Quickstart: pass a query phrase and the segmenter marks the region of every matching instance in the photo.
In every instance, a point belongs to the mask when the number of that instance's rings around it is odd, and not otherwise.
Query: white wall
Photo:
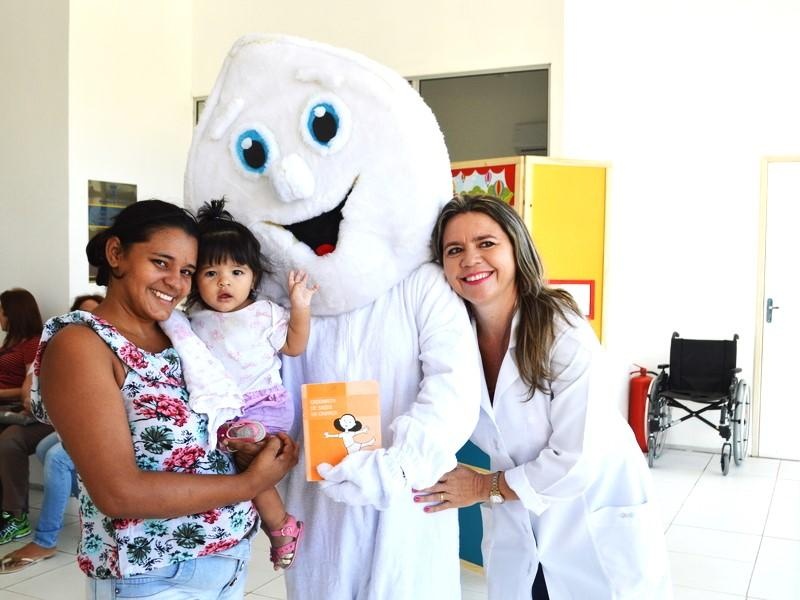
[[[191,0],[106,2],[102,0],[54,0],[50,1],[0,0],[0,74],[4,91],[0,96],[0,173],[3,213],[0,223],[0,288],[27,286],[38,299],[45,317],[65,311],[74,295],[90,290],[84,249],[87,242],[87,179],[98,179],[138,184],[139,198],[156,197],[181,202],[184,163],[192,132],[191,57]]]
[[[87,219],[87,180],[94,179],[137,184],[139,199],[158,198],[181,203],[185,157],[190,143],[193,120],[191,89],[191,0],[108,2],[104,0],[71,0],[70,5],[70,109],[69,114],[70,190],[70,296],[78,295],[88,288],[88,267],[83,250],[88,240]]]
[[[612,164],[607,221],[605,340],[609,347],[649,366],[668,361],[670,335],[675,330],[685,337],[726,338],[739,332],[739,365],[752,383],[756,306],[757,254],[760,158],[767,154],[800,154],[800,79],[797,74],[800,51],[800,5],[794,0],[679,0],[643,2],[636,0],[569,0],[565,3],[563,153],[571,157],[609,160]],[[674,428],[669,443],[718,448],[721,441],[716,432],[694,420]]]
[[[30,2],[23,0],[0,0],[0,73],[2,89],[0,96],[0,183],[0,291],[13,287],[24,287],[33,293],[45,315],[57,309],[58,303],[55,299],[67,295],[68,241],[66,226],[68,178],[67,154],[68,142],[67,115],[67,68],[68,6],[66,1]]]

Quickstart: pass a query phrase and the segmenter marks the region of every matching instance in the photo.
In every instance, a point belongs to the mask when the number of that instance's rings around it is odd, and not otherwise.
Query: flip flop
[[[52,558],[54,555],[43,556],[36,558],[23,557],[5,556],[0,563],[0,574],[8,574],[20,571],[32,565],[47,559]]]

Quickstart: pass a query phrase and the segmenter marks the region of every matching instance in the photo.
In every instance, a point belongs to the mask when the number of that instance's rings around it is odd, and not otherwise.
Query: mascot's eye
[[[302,117],[301,128],[304,139],[313,148],[324,155],[337,151],[346,143],[350,129],[350,114],[345,105],[336,97],[327,95],[323,97],[316,97],[308,103]]]
[[[269,157],[269,150],[266,142],[260,134],[256,131],[251,129],[241,134],[237,141],[237,150],[241,163],[245,168],[259,173],[264,171]]]
[[[336,136],[339,128],[339,117],[334,107],[327,103],[319,103],[312,107],[308,117],[307,127],[312,138],[319,143],[327,146],[332,139]]]
[[[274,159],[277,152],[277,147],[274,143],[270,134],[261,128],[250,127],[233,137],[231,149],[236,160],[246,173],[257,175],[263,174]]]

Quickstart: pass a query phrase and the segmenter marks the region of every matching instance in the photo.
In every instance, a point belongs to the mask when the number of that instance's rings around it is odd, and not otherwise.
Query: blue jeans
[[[44,464],[46,454],[48,450],[56,444],[60,442],[60,440],[57,433],[52,432],[39,442],[35,449],[35,454],[42,464]]]
[[[36,448],[36,454],[44,464],[44,493],[40,516],[34,535],[33,542],[45,548],[53,548],[57,545],[58,537],[63,525],[63,517],[70,495],[77,495],[77,479],[75,466],[63,447],[55,432],[42,440]]]
[[[156,598],[160,600],[240,600],[244,597],[247,566],[250,556],[250,538],[245,538],[232,548],[216,554],[182,562],[128,578],[114,579],[88,579],[87,588],[87,599],[92,600],[109,600],[121,598]]]

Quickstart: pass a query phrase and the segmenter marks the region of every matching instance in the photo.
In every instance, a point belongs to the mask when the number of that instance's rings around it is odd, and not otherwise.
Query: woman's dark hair
[[[86,253],[89,263],[97,268],[96,284],[107,286],[112,275],[111,268],[106,259],[106,244],[111,237],[118,237],[123,250],[134,244],[148,241],[154,232],[169,228],[177,228],[194,238],[198,237],[197,222],[190,212],[176,205],[156,199],[152,199],[133,203],[122,210],[116,217],[111,227],[96,234],[86,246]]]
[[[70,308],[70,312],[78,310],[81,305],[85,302],[92,300],[99,304],[104,300],[104,296],[97,294],[87,294],[76,296]]]
[[[4,291],[0,295],[0,304],[7,320],[7,330],[5,339],[0,349],[6,349],[27,339],[40,335],[43,328],[42,317],[36,300],[29,291],[19,288]]]
[[[493,196],[463,194],[455,197],[443,207],[435,225],[430,246],[436,263],[443,265],[443,239],[445,227],[452,218],[463,213],[482,213],[497,223],[509,238],[513,246],[516,269],[515,283],[518,296],[517,301],[519,320],[516,333],[515,357],[521,377],[529,388],[529,398],[537,389],[548,392],[548,382],[553,379],[549,361],[551,348],[555,338],[555,321],[556,315],[568,322],[570,317],[580,317],[581,312],[570,294],[561,289],[549,287],[545,281],[543,265],[525,223],[513,208],[506,203]]]
[[[264,273],[270,273],[261,253],[261,246],[254,234],[244,225],[234,220],[230,213],[224,209],[225,203],[224,198],[204,204],[198,212],[199,236],[198,261],[197,260],[198,272],[205,267],[219,264],[228,260],[240,265],[247,265],[253,273],[253,290],[250,295],[253,299]],[[187,299],[187,308],[199,303],[207,308],[200,295],[195,282]]]

